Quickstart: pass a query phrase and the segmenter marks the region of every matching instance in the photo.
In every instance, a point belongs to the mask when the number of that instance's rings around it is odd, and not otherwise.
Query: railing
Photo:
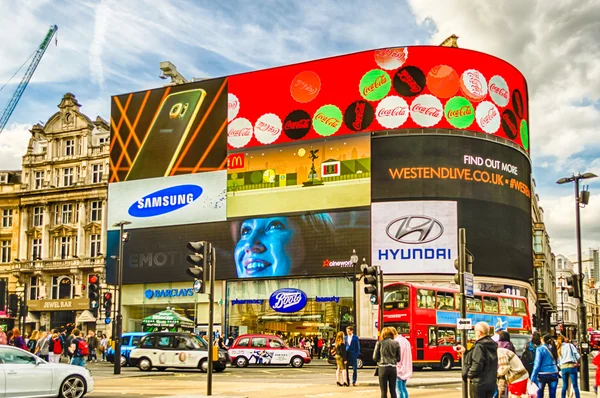
[[[86,259],[44,260],[15,262],[11,264],[11,271],[16,272],[31,272],[36,271],[65,269],[78,268],[91,268],[105,265],[103,258],[95,259],[91,258]]]

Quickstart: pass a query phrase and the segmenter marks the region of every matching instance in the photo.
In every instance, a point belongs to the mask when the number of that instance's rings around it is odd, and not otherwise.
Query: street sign
[[[457,330],[468,330],[472,329],[472,323],[471,319],[467,318],[458,318],[457,321]]]
[[[378,304],[377,303],[377,296],[375,295],[371,295],[370,298],[370,303],[374,305]]]
[[[474,296],[474,288],[473,273],[465,272],[464,273],[464,285],[465,293],[466,297],[473,298]]]
[[[193,290],[195,293],[199,293],[201,291],[202,285],[202,281],[197,279],[196,281],[195,279],[193,286]]]
[[[105,318],[105,324],[110,324],[111,322],[111,318]]]

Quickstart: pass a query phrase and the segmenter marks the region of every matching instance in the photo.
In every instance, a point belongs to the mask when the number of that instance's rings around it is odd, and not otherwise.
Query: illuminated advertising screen
[[[226,165],[227,78],[221,78],[120,95],[112,97],[111,110],[110,182],[129,181],[148,178],[163,177],[207,171],[224,170]]]
[[[228,146],[230,150],[287,143],[291,142],[382,130],[413,128],[438,128],[468,130],[484,134],[490,134],[507,139],[529,151],[528,110],[527,84],[522,74],[510,64],[493,56],[470,50],[437,46],[410,46],[372,50],[232,76],[229,80],[228,107]]]
[[[446,135],[396,135],[372,139],[372,177],[373,219],[372,227],[373,245],[373,263],[397,260],[389,270],[393,273],[427,274],[432,273],[454,274],[453,270],[445,260],[446,253],[436,250],[427,252],[440,237],[440,224],[445,232],[452,223],[443,219],[452,213],[429,208],[436,201],[456,202],[457,216],[457,228],[466,228],[467,246],[475,258],[473,269],[475,275],[517,279],[527,281],[532,277],[532,255],[530,165],[528,158],[516,149],[497,143],[475,138]],[[418,261],[419,265],[408,269],[401,263]],[[418,200],[423,204],[414,208]]]
[[[187,263],[186,256],[192,253],[185,247],[189,241],[209,240],[216,249],[217,261],[215,278],[219,280],[339,275],[355,273],[355,265],[350,260],[354,249],[359,257],[369,258],[370,248],[370,210],[353,210],[297,215],[281,215],[265,217],[248,217],[224,222],[126,230],[131,233],[129,240],[124,246],[123,282],[127,284],[142,283],[192,281],[185,271],[191,265]],[[110,257],[118,253],[119,231],[108,231],[107,279],[114,280],[115,260]]]
[[[227,182],[227,214],[228,218],[262,214],[276,214],[337,208],[350,208],[370,205],[370,136],[365,134],[354,136],[338,137],[316,141],[304,141],[273,147],[259,147],[229,154]]]

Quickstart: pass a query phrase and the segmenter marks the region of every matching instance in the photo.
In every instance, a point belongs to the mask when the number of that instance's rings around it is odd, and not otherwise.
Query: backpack
[[[76,356],[84,357],[89,355],[89,347],[86,341],[82,339],[77,338],[76,341]]]
[[[26,345],[27,349],[27,350],[33,353],[34,349],[35,351],[37,341],[35,340],[29,339]]]
[[[51,349],[52,352],[57,355],[60,355],[63,351],[62,345],[60,337],[55,338],[57,339],[51,339]]]
[[[532,348],[532,343],[528,343],[520,359],[524,365],[526,367],[533,364],[535,360],[535,352]]]
[[[49,340],[49,352],[54,352],[54,341],[51,337]]]

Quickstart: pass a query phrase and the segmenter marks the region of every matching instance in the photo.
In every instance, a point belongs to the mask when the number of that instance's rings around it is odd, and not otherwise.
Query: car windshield
[[[530,341],[531,337],[527,335],[525,335],[511,334],[510,338],[515,348],[517,354],[521,354],[524,350],[527,343]]]
[[[194,335],[194,339],[193,339],[195,343],[197,343],[199,347],[197,348],[207,348],[208,345],[207,344],[203,339],[198,336]]]

